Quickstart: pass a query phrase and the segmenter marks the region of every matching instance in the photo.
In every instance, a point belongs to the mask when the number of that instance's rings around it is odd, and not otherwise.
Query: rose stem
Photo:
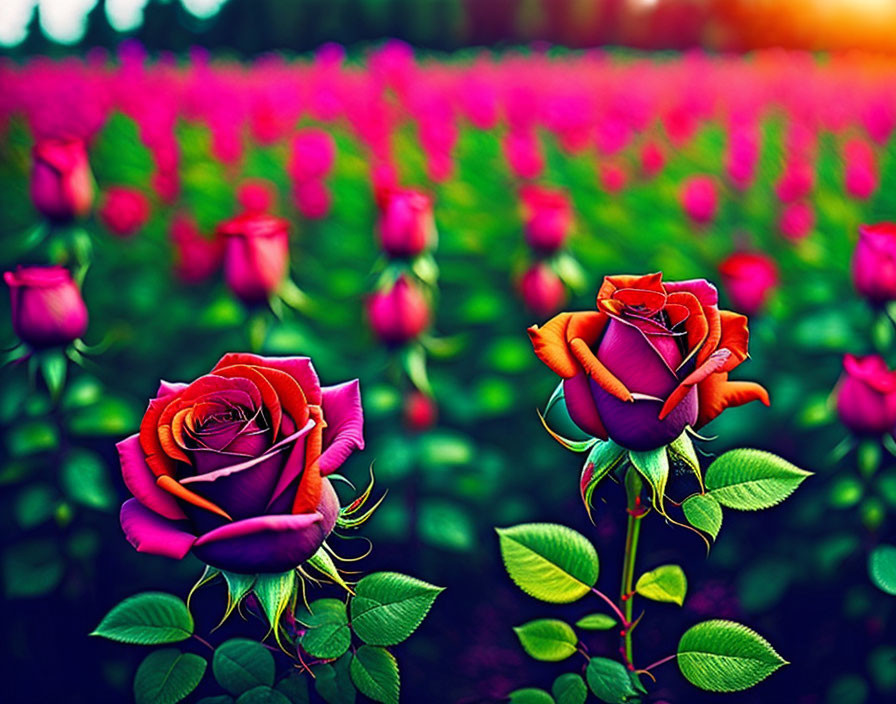
[[[634,567],[640,531],[640,522],[643,514],[637,513],[636,497],[628,495],[627,527],[622,577],[620,592],[620,609],[624,612],[625,618],[623,626],[624,652],[626,663],[629,667],[633,667],[632,643],[631,638],[631,625],[633,610],[633,584]]]
[[[623,627],[627,628],[629,624],[625,616],[616,604],[607,596],[602,592],[595,588],[592,588],[592,592],[607,603],[616,615]]]
[[[677,658],[677,653],[661,659],[642,669],[641,672],[648,672],[653,669],[659,666]]]

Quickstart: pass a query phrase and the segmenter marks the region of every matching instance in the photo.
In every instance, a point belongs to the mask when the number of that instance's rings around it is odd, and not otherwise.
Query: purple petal
[[[638,328],[613,317],[609,323],[598,347],[597,357],[631,392],[664,398],[677,386],[678,380],[667,362]],[[602,410],[598,407],[602,419],[607,420]],[[679,352],[679,358],[673,368],[681,361]]]
[[[168,382],[164,380],[161,380],[157,391],[156,398],[163,398],[180,392],[187,388],[189,384],[176,382]]]
[[[667,293],[672,293],[682,291],[690,293],[694,295],[704,307],[718,306],[718,290],[713,284],[704,279],[693,279],[689,280],[670,282],[663,282],[663,286]]]
[[[177,520],[186,519],[185,515],[172,495],[157,486],[155,476],[145,462],[145,457],[139,442],[139,434],[135,434],[116,444],[118,452],[124,481],[128,489],[138,501],[149,509],[168,519]]]
[[[195,536],[183,530],[179,524],[166,519],[144,507],[137,499],[129,499],[122,506],[120,514],[121,525],[128,540],[137,551],[169,557],[181,560],[190,550],[195,540]]]
[[[337,470],[354,450],[364,448],[363,429],[363,413],[360,394],[359,381],[355,379],[338,385],[326,387],[322,390],[322,402],[324,419],[327,424],[323,433],[323,450],[320,460],[320,469],[323,477]]]
[[[641,451],[658,448],[670,442],[679,436],[687,425],[695,425],[698,415],[698,401],[697,388],[693,387],[684,398],[663,421],[659,421],[658,417],[663,405],[662,401],[645,400],[641,399],[630,402],[622,401],[603,390],[592,379],[591,384],[598,411],[610,438],[622,446],[632,450]]]
[[[583,432],[596,437],[606,438],[606,431],[597,410],[591,389],[590,378],[583,371],[573,377],[564,381],[564,394],[567,410],[572,420]]]

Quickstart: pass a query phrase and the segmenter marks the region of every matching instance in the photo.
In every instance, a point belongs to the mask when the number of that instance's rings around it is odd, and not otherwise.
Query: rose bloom
[[[88,322],[88,312],[77,285],[72,279],[68,270],[60,266],[45,267],[20,267],[14,272],[6,272],[3,277],[10,290],[12,313],[12,324],[17,337],[34,348],[42,348],[65,345],[81,337],[86,330]]]
[[[278,288],[287,274],[289,259],[289,224],[286,220],[265,214],[246,213],[221,223],[216,230],[217,235],[223,238],[225,243],[224,256],[225,279],[232,292],[246,304],[251,305],[265,302]]]
[[[437,235],[433,212],[433,205],[431,197],[420,191],[402,188],[389,190],[381,195],[382,203],[377,227],[382,248],[390,257],[403,257],[412,258],[435,246]]]
[[[665,164],[665,156],[663,152],[655,142],[652,141],[645,144],[642,149],[639,156],[641,173],[645,178],[651,178],[658,174],[663,168]]]
[[[403,406],[403,415],[405,424],[408,429],[417,432],[425,431],[435,426],[438,416],[438,408],[433,398],[417,389],[406,395]]]
[[[216,238],[209,239],[203,236],[198,226],[192,217],[182,213],[174,216],[170,225],[169,234],[175,249],[175,270],[179,277],[187,283],[197,283],[211,276],[219,266],[222,258],[222,243],[220,239]]]
[[[324,180],[312,179],[312,180],[294,183],[293,190],[294,201],[297,209],[303,217],[310,219],[322,219],[328,215],[331,205],[331,194]]]
[[[815,216],[811,205],[804,202],[795,202],[785,205],[779,218],[778,225],[782,235],[793,242],[801,240],[810,234],[814,226]]]
[[[606,276],[597,296],[597,311],[558,314],[542,327],[534,326],[528,330],[537,356],[564,380],[565,399],[571,419],[586,433],[602,439],[609,438],[629,449],[642,451],[661,447],[679,436],[687,426],[699,429],[727,408],[756,400],[769,404],[767,391],[756,382],[728,381],[728,373],[747,358],[748,334],[746,316],[718,309],[717,289],[705,280],[663,282],[661,272],[644,276]]]
[[[566,288],[561,280],[546,262],[539,262],[534,264],[524,273],[519,282],[519,288],[520,294],[527,308],[536,315],[543,316],[550,315],[560,310],[567,301],[568,297]]]
[[[140,190],[133,188],[113,186],[106,189],[99,211],[100,218],[107,229],[114,234],[123,237],[131,236],[144,226],[150,215],[150,204],[146,197]]]
[[[272,209],[276,200],[276,188],[271,182],[265,179],[246,179],[239,187],[237,191],[237,201],[244,212],[253,213],[265,213]]]
[[[854,286],[859,293],[874,304],[882,304],[896,299],[896,223],[879,223],[859,226],[859,239],[853,253],[851,269]]]
[[[88,214],[94,200],[94,185],[84,142],[78,139],[44,139],[37,142],[32,151],[32,168],[30,186],[31,199],[35,207],[45,217],[56,222],[67,222]]]
[[[757,314],[764,306],[770,293],[778,283],[778,273],[776,264],[771,258],[763,254],[742,252],[729,255],[719,266],[719,270],[724,288],[735,308],[750,316]]]
[[[331,135],[323,130],[311,128],[299,131],[293,139],[292,148],[288,169],[293,178],[298,181],[303,181],[322,178],[331,170],[336,156],[336,148],[335,143]]]
[[[383,342],[392,345],[399,345],[416,338],[428,327],[430,320],[430,312],[428,303],[419,286],[410,282],[406,276],[401,275],[391,287],[375,292],[367,301],[367,315],[373,333]]]
[[[525,236],[527,244],[540,254],[551,254],[562,248],[568,237],[573,225],[573,212],[569,197],[563,190],[532,185],[521,188],[520,192],[525,222]]]
[[[836,393],[837,412],[842,423],[854,432],[861,434],[880,434],[891,432],[896,424],[896,372],[889,371],[883,358],[877,355],[862,357],[846,355],[843,361],[844,372],[837,386]]]
[[[238,573],[275,573],[291,570],[315,554],[332,530],[339,512],[338,499],[327,476],[336,471],[355,449],[363,449],[363,420],[358,380],[323,388],[308,357],[267,358],[249,354],[227,353],[209,373],[188,384],[161,383],[142,420],[139,432],[117,444],[124,481],[133,496],[121,508],[121,525],[129,542],[139,551],[181,559],[189,552],[215,568]]]
[[[715,180],[708,176],[694,176],[685,181],[681,193],[682,207],[689,218],[698,225],[706,225],[714,219],[718,208],[718,197]]]

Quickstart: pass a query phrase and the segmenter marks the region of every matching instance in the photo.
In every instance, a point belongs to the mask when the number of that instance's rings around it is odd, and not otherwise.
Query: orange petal
[[[633,401],[633,396],[626,386],[606,368],[604,364],[599,361],[590,348],[582,339],[578,338],[570,342],[570,347],[577,361],[590,377],[596,381],[600,387],[615,397],[623,401]]]
[[[685,329],[687,333],[687,346],[688,352],[685,356],[686,359],[703,346],[709,333],[709,324],[703,307],[695,295],[689,292],[681,291],[669,294],[667,303],[684,306],[689,311],[685,321]],[[696,364],[701,365],[705,360],[698,359]]]
[[[263,403],[270,413],[273,432],[272,441],[276,441],[282,419],[282,407],[276,391],[268,379],[262,374],[258,368],[243,364],[235,364],[231,366],[217,368],[214,373],[219,376],[230,378],[242,376],[251,380],[258,388],[261,393]]]
[[[292,510],[293,514],[309,513],[316,511],[320,501],[322,490],[322,480],[319,463],[322,447],[323,430],[325,426],[320,408],[313,407],[309,415],[315,422],[315,426],[312,430],[307,440],[305,452],[305,467],[297,491]]]
[[[164,399],[152,399],[141,422],[139,433],[140,446],[144,453],[147,464],[155,476],[171,475],[174,471],[174,461],[165,454],[158,436],[158,419],[173,398],[169,397]]]
[[[685,378],[667,398],[659,414],[659,420],[665,419],[685,397],[692,388],[705,380],[711,375],[720,372],[731,357],[731,352],[726,349],[716,350],[706,362]]]
[[[277,369],[258,366],[254,368],[264,376],[275,390],[283,408],[292,419],[298,429],[303,427],[310,417],[309,406],[304,392],[296,379],[288,373]]]
[[[232,521],[231,516],[215,504],[200,496],[178,482],[172,477],[166,475],[157,478],[157,484],[158,486],[178,498],[189,503],[224,517],[227,521]]]
[[[597,312],[560,313],[542,326],[533,325],[528,330],[536,356],[554,372],[564,378],[571,378],[582,370],[570,349],[569,344],[573,339],[583,339],[588,344],[595,344],[607,322],[607,315]]]
[[[731,352],[731,356],[723,367],[722,371],[730,371],[747,359],[749,335],[746,316],[729,311],[720,311],[720,317],[721,331],[718,349],[727,349]]]
[[[727,408],[742,405],[755,400],[761,401],[764,405],[769,406],[770,402],[767,390],[758,383],[745,381],[728,381],[728,376],[725,372],[711,375],[698,385],[699,403],[699,414],[696,427],[701,427],[715,418]]]

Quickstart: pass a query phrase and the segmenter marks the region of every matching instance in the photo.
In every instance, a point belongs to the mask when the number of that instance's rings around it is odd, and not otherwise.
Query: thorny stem
[[[592,592],[607,603],[616,615],[623,627],[628,628],[629,622],[618,606],[606,595],[596,588],[592,588]]]
[[[210,643],[200,636],[194,633],[193,636],[196,640],[211,650],[214,651],[215,649]]]
[[[653,669],[659,666],[677,658],[677,653],[668,656],[657,661],[646,667],[638,671],[640,672],[648,672]]]
[[[631,508],[628,512],[626,537],[619,607],[624,612],[623,629],[621,633],[623,640],[623,652],[626,664],[629,668],[633,668],[632,642],[631,638],[633,606],[633,600],[631,596],[633,589],[634,566],[640,531],[640,523],[643,514],[636,514]]]

